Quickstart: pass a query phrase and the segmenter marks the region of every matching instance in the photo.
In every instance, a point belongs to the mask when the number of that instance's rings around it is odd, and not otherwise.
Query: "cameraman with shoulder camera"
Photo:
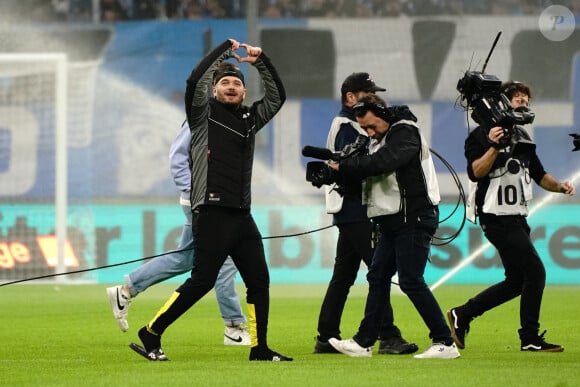
[[[362,261],[370,268],[373,251],[372,240],[373,226],[367,215],[367,208],[362,203],[362,181],[358,180],[339,187],[325,185],[327,212],[333,214],[333,224],[337,226],[339,233],[336,248],[336,254],[332,277],[329,283],[321,308],[318,321],[318,334],[313,353],[334,353],[338,352],[327,341],[331,338],[340,338],[340,321],[350,289],[354,283]],[[333,152],[345,151],[349,146],[357,146],[360,136],[367,138],[366,132],[358,125],[352,108],[360,98],[375,92],[387,90],[376,85],[368,73],[360,72],[349,75],[343,82],[341,89],[341,100],[342,106],[338,116],[333,119],[327,138],[327,148]],[[418,346],[403,339],[400,330],[394,324],[393,311],[389,299],[385,298],[383,304],[385,310],[383,323],[381,325],[379,354],[408,354],[418,351]]]
[[[369,287],[364,316],[357,333],[349,340],[330,339],[329,343],[340,352],[352,357],[371,357],[372,347],[379,336],[381,323],[384,315],[384,300],[390,298],[391,279],[398,271],[400,288],[410,299],[429,329],[429,336],[434,343],[423,353],[414,358],[428,358],[451,359],[460,357],[440,307],[424,280],[423,276],[428,259],[432,238],[438,226],[439,212],[439,189],[429,147],[416,124],[416,118],[407,106],[396,106],[387,108],[385,101],[373,94],[363,98],[353,107],[358,123],[372,139],[368,155],[353,157],[328,165],[335,171],[338,182],[365,180],[363,194],[367,207],[367,214],[379,227],[379,238],[367,276]]]
[[[532,197],[532,180],[545,190],[570,195],[575,195],[575,189],[569,181],[561,183],[545,171],[535,151],[535,146],[521,146],[512,138],[527,140],[531,139],[523,128],[516,125],[506,128],[497,126],[487,130],[483,124],[471,131],[465,142],[465,155],[468,164],[467,169],[470,180],[477,183],[475,195],[475,209],[484,234],[497,250],[505,270],[505,279],[483,291],[463,305],[450,309],[447,313],[455,342],[459,348],[465,348],[465,336],[470,330],[470,321],[486,312],[520,295],[520,328],[518,332],[521,342],[521,351],[561,352],[565,349],[560,345],[548,343],[544,340],[544,333],[539,334],[539,316],[546,276],[544,266],[530,238],[530,228],[526,220],[528,212],[527,203]],[[531,95],[529,87],[523,83],[510,81],[502,85],[501,91],[510,101],[515,111],[528,106]],[[506,142],[506,135],[513,137]]]

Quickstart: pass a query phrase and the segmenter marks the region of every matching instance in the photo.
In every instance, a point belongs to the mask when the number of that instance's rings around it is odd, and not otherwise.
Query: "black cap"
[[[348,76],[344,81],[341,87],[341,91],[342,97],[348,92],[357,92],[362,91],[369,92],[386,91],[386,89],[376,85],[369,74],[365,72],[361,72],[357,73],[354,73]]]
[[[213,75],[213,83],[214,85],[222,78],[226,76],[233,76],[239,78],[245,86],[245,81],[244,76],[239,67],[229,62],[222,62],[215,71]]]

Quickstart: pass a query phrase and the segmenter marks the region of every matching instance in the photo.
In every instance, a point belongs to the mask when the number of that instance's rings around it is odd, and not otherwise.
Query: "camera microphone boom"
[[[332,152],[332,151],[326,148],[315,147],[307,145],[303,148],[302,152],[302,156],[314,158],[322,160],[327,160],[340,161],[340,154]]]
[[[302,155],[306,157],[310,157],[322,160],[330,160],[338,162],[358,154],[365,153],[369,142],[369,138],[363,135],[359,135],[354,142],[345,146],[343,150],[339,152],[334,152],[327,148],[316,147],[307,145],[302,149]]]
[[[502,32],[500,31],[499,31],[494,41],[482,68],[481,74],[485,73],[486,68],[490,58],[498,42]]]
[[[303,156],[322,160],[339,162],[348,158],[366,153],[369,140],[368,136],[359,135],[354,142],[347,145],[339,152],[334,152],[327,148],[323,148],[311,146],[305,146],[302,151]],[[315,186],[319,188],[323,185],[327,185],[335,182],[336,174],[325,162],[315,161],[307,162],[306,175],[306,180],[310,182]],[[336,190],[340,192],[340,188]]]

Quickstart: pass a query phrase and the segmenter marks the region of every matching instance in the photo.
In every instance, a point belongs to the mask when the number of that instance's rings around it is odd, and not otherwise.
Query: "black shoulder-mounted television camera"
[[[310,146],[305,146],[302,151],[302,156],[315,158],[321,160],[330,160],[339,162],[353,156],[366,153],[368,148],[369,138],[363,135],[359,135],[354,142],[345,146],[343,150],[339,152],[334,152],[326,148]],[[323,185],[328,185],[336,182],[336,173],[328,166],[326,162],[318,161],[312,161],[307,163],[306,174],[306,180],[319,189]],[[341,193],[340,188],[336,188],[337,192]]]
[[[471,116],[476,122],[488,131],[492,128],[499,126],[504,128],[504,136],[500,143],[500,147],[513,146],[512,152],[519,153],[532,150],[536,147],[529,139],[520,138],[513,126],[533,123],[536,114],[527,107],[519,107],[515,110],[506,95],[501,90],[502,82],[497,76],[485,73],[485,67],[501,34],[501,31],[496,38],[486,60],[482,71],[466,71],[463,77],[458,82],[456,88],[461,96],[462,106],[472,111]]]
[[[472,108],[472,118],[479,124],[489,129],[496,126],[500,126],[506,128],[510,128],[516,125],[523,125],[533,123],[535,116],[534,112],[526,107],[521,107],[514,109],[506,95],[502,93],[501,88],[502,83],[500,79],[493,75],[475,71],[467,71],[464,76],[458,82],[457,89],[460,93],[468,108]]]

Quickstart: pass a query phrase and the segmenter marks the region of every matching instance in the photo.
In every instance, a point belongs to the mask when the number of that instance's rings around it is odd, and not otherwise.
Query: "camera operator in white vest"
[[[362,98],[353,108],[357,121],[371,139],[368,155],[353,157],[328,165],[335,171],[338,182],[366,179],[363,189],[363,198],[366,202],[368,216],[379,226],[379,238],[367,276],[369,287],[364,316],[357,333],[349,340],[329,339],[329,343],[340,352],[352,357],[371,357],[372,347],[377,340],[384,313],[384,299],[390,297],[390,283],[393,276],[398,272],[400,288],[410,299],[428,328],[432,344],[424,353],[413,356],[420,359],[452,359],[460,356],[437,301],[424,281],[424,271],[428,260],[432,238],[438,226],[439,218],[439,189],[430,150],[416,123],[417,119],[407,106],[388,107],[380,97],[372,94]]]
[[[545,170],[536,153],[535,148],[524,128],[515,125],[507,128],[497,126],[490,129],[480,126],[471,131],[465,142],[465,156],[467,160],[467,169],[470,180],[476,184],[475,194],[471,196],[470,208],[474,209],[484,234],[497,250],[505,270],[505,279],[481,292],[463,305],[450,309],[447,313],[455,343],[460,348],[465,348],[465,336],[470,328],[470,322],[476,317],[520,295],[520,329],[518,330],[522,351],[561,352],[564,347],[544,341],[544,332],[540,334],[539,314],[546,277],[545,268],[530,238],[530,228],[527,222],[528,204],[532,197],[532,181],[547,191],[575,195],[575,187],[568,181],[561,183]],[[508,81],[502,85],[501,90],[515,110],[528,107],[531,94],[529,87],[521,82]]]

